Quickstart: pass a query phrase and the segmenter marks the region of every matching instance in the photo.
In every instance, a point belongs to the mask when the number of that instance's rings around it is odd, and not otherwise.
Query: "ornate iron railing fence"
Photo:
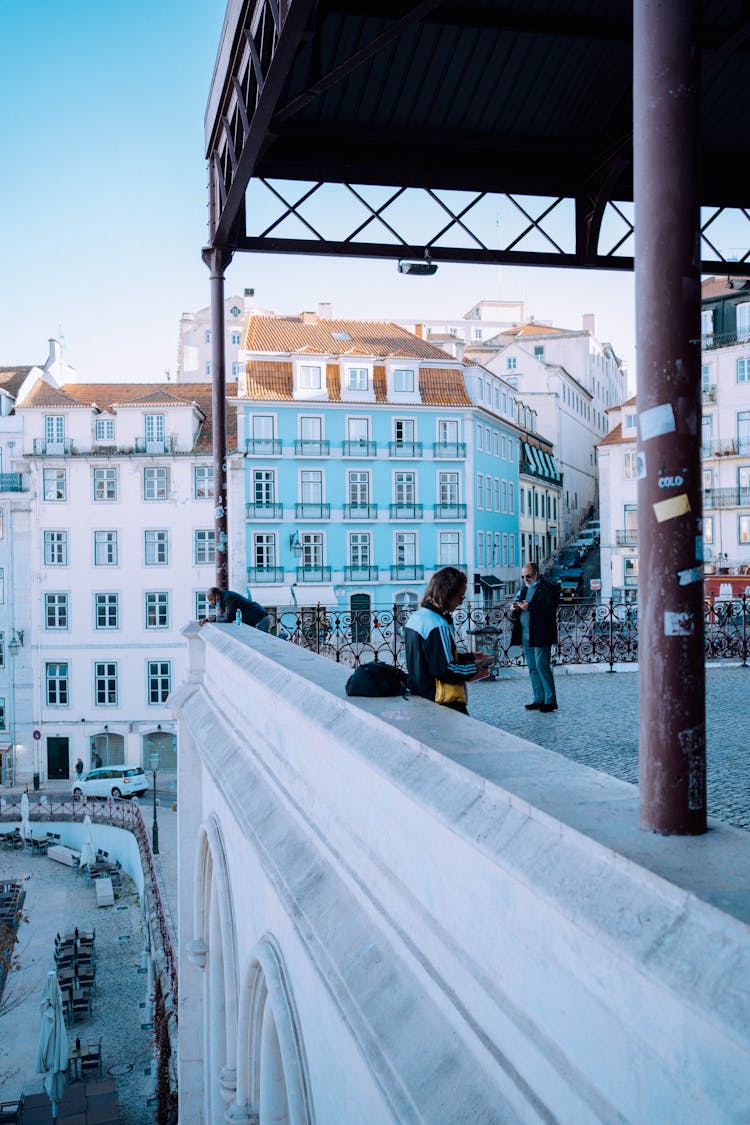
[[[281,611],[272,630],[277,636],[351,667],[374,658],[405,667],[404,626],[412,610],[401,606],[358,611],[319,606]],[[610,601],[603,602],[575,602],[558,608],[558,642],[553,660],[556,664],[605,664],[612,670],[615,664],[638,661],[638,607],[636,603]],[[522,648],[511,646],[512,623],[509,604],[489,608],[468,604],[453,614],[459,648],[488,651],[495,655],[494,672],[503,667],[522,666],[524,662]],[[706,661],[734,659],[747,666],[750,652],[750,596],[741,596],[733,599],[707,599],[704,604],[705,653]]]

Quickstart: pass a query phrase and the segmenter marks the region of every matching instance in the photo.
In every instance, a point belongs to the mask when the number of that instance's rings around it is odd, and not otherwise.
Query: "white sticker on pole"
[[[674,432],[676,428],[673,408],[671,403],[666,403],[641,412],[639,417],[640,433],[643,441],[670,432]]]
[[[637,479],[645,479],[647,475],[647,470],[645,453],[639,452],[636,455]]]
[[[695,629],[694,614],[691,612],[683,612],[665,611],[664,616],[664,634],[667,636],[690,636],[694,634]]]
[[[655,516],[659,523],[675,518],[690,512],[691,508],[687,494],[683,493],[665,500],[655,503],[652,505]]]

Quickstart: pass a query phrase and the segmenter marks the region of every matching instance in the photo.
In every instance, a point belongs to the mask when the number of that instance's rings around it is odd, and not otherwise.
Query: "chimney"
[[[328,302],[318,302],[318,320],[332,320],[332,303]]]
[[[420,323],[416,323],[414,327],[414,335],[421,339],[425,339],[424,329],[424,325]]]
[[[317,323],[318,317],[314,312],[310,311],[301,311],[300,318],[303,324],[313,324]]]
[[[53,367],[60,364],[62,357],[62,349],[59,341],[53,337],[48,340],[49,346],[49,352],[48,357],[44,365],[45,371]]]
[[[582,321],[584,331],[588,332],[592,335],[595,335],[595,315],[591,313],[583,314]]]
[[[243,304],[245,313],[251,312],[255,307],[255,293],[254,288],[244,288],[244,295]]]

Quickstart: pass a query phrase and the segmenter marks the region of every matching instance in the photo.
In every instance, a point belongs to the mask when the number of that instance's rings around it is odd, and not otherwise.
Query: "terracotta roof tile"
[[[34,384],[27,395],[21,402],[16,404],[16,409],[33,408],[68,408],[84,405],[68,395],[65,390],[54,386],[40,378]]]
[[[598,443],[599,446],[623,444],[626,443],[635,443],[636,439],[635,435],[631,436],[624,436],[622,430],[622,424],[618,424],[615,428]]]
[[[244,346],[249,351],[271,353],[293,353],[308,352],[328,356],[342,355],[376,357],[394,357],[431,359],[445,359],[446,355],[442,350],[426,342],[395,323],[341,320],[314,320],[307,323],[300,317],[253,316],[249,319],[245,335]]]
[[[520,337],[561,334],[566,334],[571,330],[540,324],[533,322],[529,322],[524,324],[514,326],[509,328],[503,329],[497,333],[495,338],[502,337]]]
[[[383,403],[387,402],[387,387],[386,370],[384,366],[380,365],[374,365],[373,370],[373,384],[376,403]]]
[[[427,405],[472,405],[472,401],[467,393],[463,379],[461,370],[455,368],[447,369],[422,367],[419,374],[420,390],[422,402]]]
[[[29,366],[8,366],[0,367],[0,387],[15,398],[32,368],[30,364]]]
[[[281,362],[261,360],[252,360],[247,364],[246,381],[246,395],[247,399],[293,401],[293,373],[291,361]]]
[[[748,279],[743,277],[728,278],[725,276],[708,278],[703,281],[701,287],[701,300],[731,297],[733,294],[742,293],[747,294]],[[727,283],[731,280],[733,283],[732,287]]]
[[[341,386],[340,369],[337,364],[327,364],[326,369],[326,376],[328,396],[329,401],[341,401]]]
[[[54,401],[31,402],[30,394],[23,404],[29,406],[81,406],[104,412],[116,413],[118,406],[162,405],[166,407],[182,404],[196,406],[204,417],[196,436],[193,449],[198,453],[209,453],[212,448],[212,399],[213,389],[211,383],[157,384],[122,383],[89,383],[85,384],[65,384],[57,394],[61,397]],[[236,410],[228,409],[227,414],[227,443],[230,450],[237,448],[237,427]],[[235,398],[237,393],[237,383],[229,383],[226,388],[227,398]],[[35,384],[32,393],[36,391],[39,384]]]

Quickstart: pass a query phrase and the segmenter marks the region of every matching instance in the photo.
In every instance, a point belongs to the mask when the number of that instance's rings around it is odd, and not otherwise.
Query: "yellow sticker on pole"
[[[688,496],[684,493],[653,504],[654,513],[658,522],[663,522],[683,515],[691,511],[691,508]]]

